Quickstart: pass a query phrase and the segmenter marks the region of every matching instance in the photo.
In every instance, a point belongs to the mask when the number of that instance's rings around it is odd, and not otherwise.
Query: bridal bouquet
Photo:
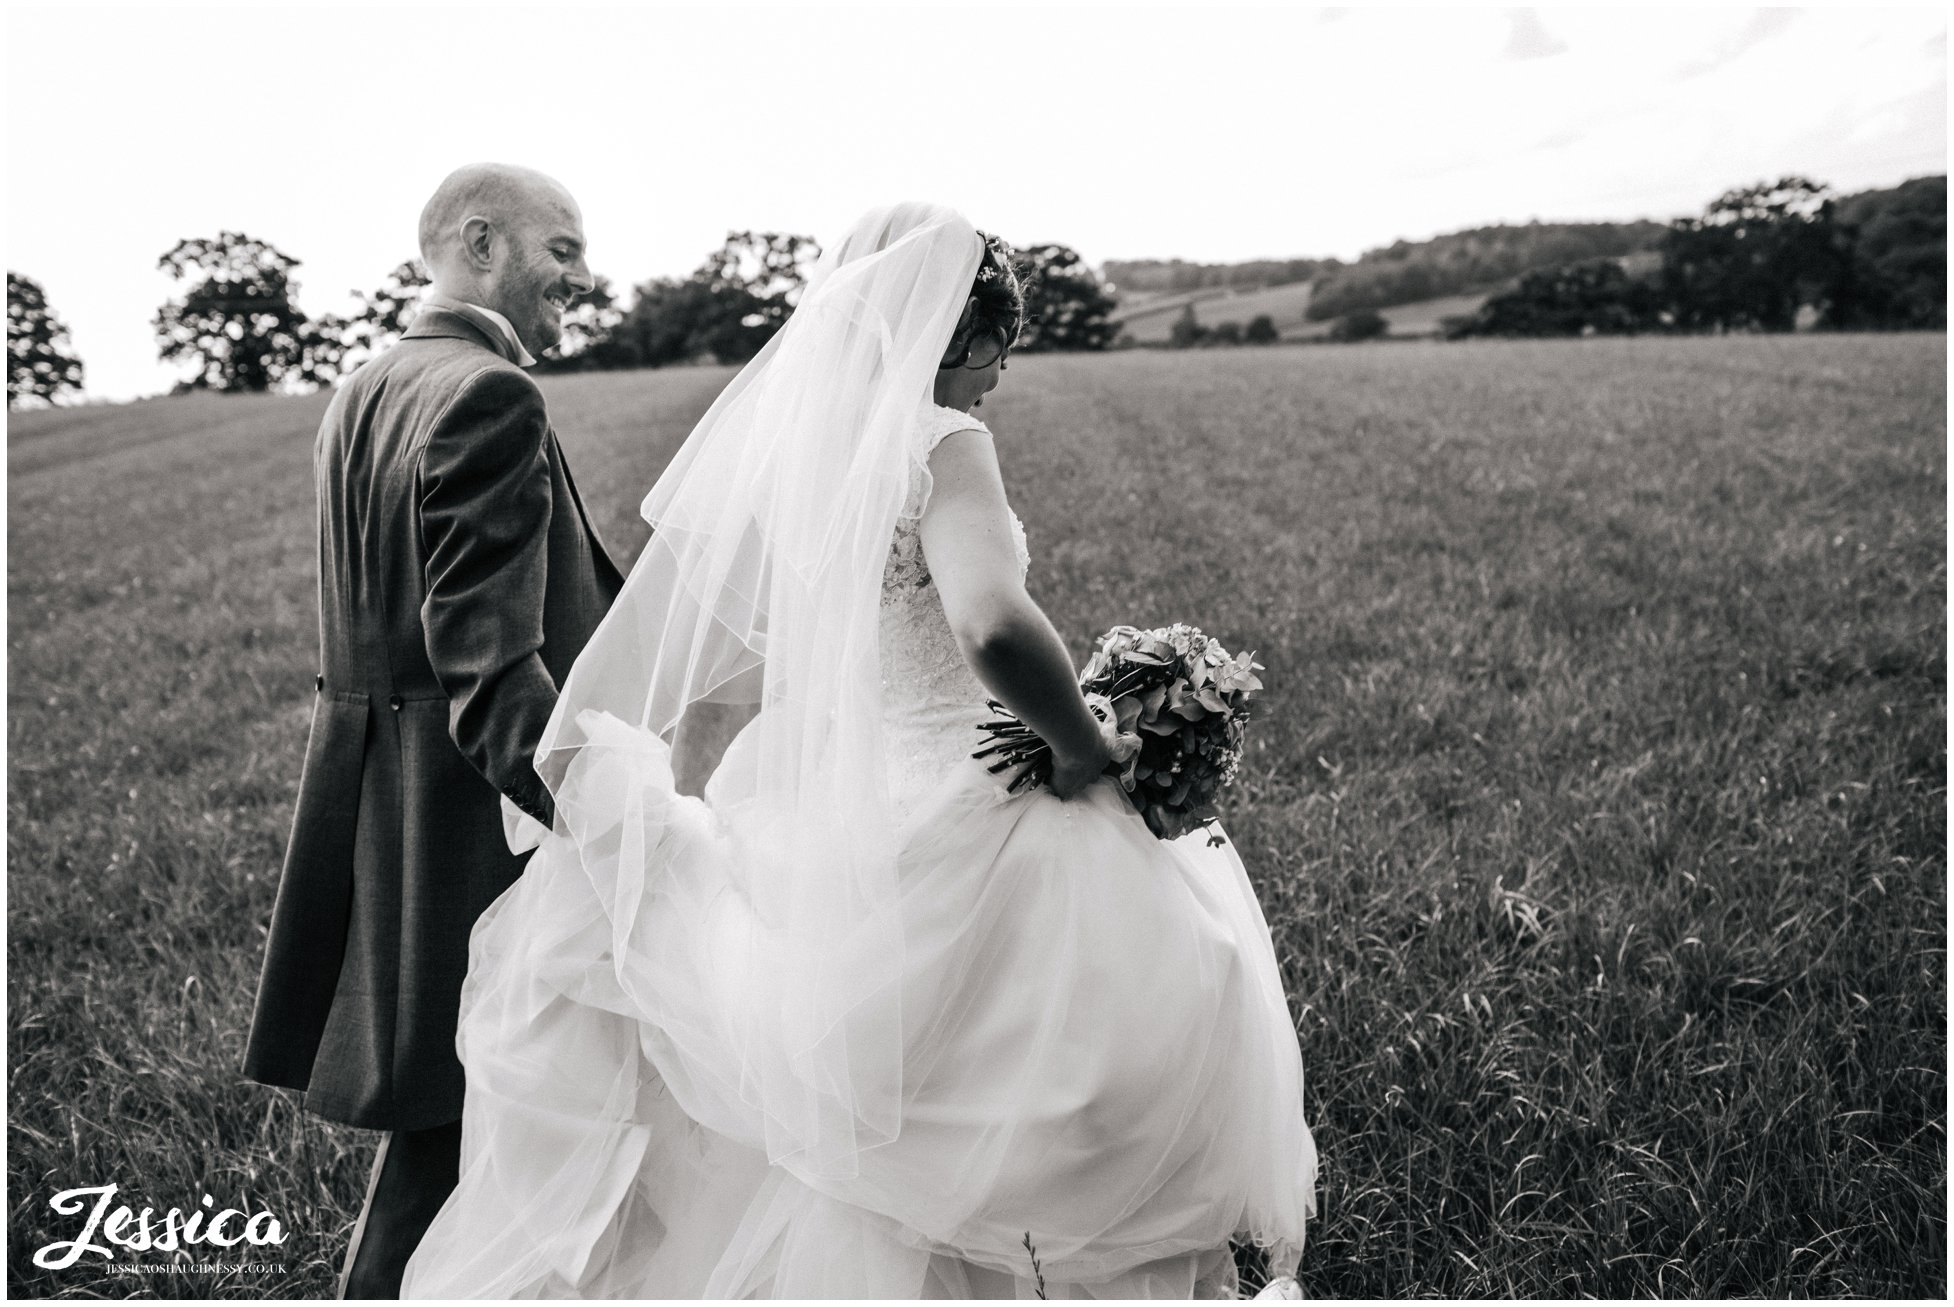
[[[1154,835],[1170,840],[1215,822],[1214,799],[1237,771],[1252,693],[1262,688],[1252,653],[1234,656],[1195,627],[1177,624],[1153,631],[1118,625],[1104,635],[1079,680],[1090,707],[1120,732],[1113,754],[1122,786]],[[1049,781],[1053,759],[1049,745],[995,701],[989,702],[1001,719],[982,724],[993,740],[973,757],[996,757],[988,769],[995,774],[1015,766],[1026,768],[1010,785],[1011,791]]]

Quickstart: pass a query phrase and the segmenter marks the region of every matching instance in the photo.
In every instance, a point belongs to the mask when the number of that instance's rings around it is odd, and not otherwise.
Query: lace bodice
[[[970,755],[984,740],[975,727],[990,716],[987,693],[965,661],[951,631],[921,547],[919,527],[931,484],[924,463],[939,440],[957,431],[989,429],[968,413],[931,404],[918,414],[909,497],[895,531],[882,581],[880,619],[884,714],[891,791],[900,813]],[[1021,572],[1029,566],[1029,552],[1022,524],[1013,513],[1012,526]]]

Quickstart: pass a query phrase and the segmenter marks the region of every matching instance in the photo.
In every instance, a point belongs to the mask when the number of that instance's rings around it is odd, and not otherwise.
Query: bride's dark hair
[[[1006,350],[1016,343],[1025,324],[1025,299],[1023,285],[1011,247],[1001,239],[979,231],[984,243],[984,251],[970,291],[976,302],[968,322],[962,324],[953,336],[941,367],[961,367],[968,363],[976,341],[999,335]]]

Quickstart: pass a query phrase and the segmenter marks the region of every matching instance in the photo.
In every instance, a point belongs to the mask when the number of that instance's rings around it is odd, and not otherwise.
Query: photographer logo
[[[137,1214],[128,1205],[113,1203],[119,1186],[110,1184],[61,1190],[49,1200],[54,1213],[65,1216],[87,1215],[83,1230],[76,1239],[47,1243],[32,1255],[35,1266],[56,1271],[73,1265],[86,1253],[96,1253],[114,1262],[120,1249],[138,1253],[192,1251],[200,1245],[220,1250],[245,1245],[259,1247],[282,1245],[287,1236],[279,1220],[267,1209],[249,1215],[234,1208],[215,1209],[215,1199],[206,1193],[187,1215],[174,1206],[159,1218],[146,1206]]]

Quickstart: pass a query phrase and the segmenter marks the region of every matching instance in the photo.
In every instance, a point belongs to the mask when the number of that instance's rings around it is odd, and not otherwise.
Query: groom
[[[536,386],[522,370],[560,339],[565,308],[591,287],[579,208],[561,184],[531,170],[482,163],[459,169],[440,184],[420,215],[419,249],[433,280],[422,310],[397,346],[358,369],[333,396],[316,441],[322,653],[312,727],[243,1070],[255,1081],[307,1091],[303,1106],[324,1118],[385,1132],[340,1277],[341,1297],[397,1297],[405,1263],[457,1180],[464,1080],[455,1049],[459,998],[474,920],[522,871],[503,822],[552,824],[552,800],[531,762],[562,682],[622,583],[590,524]]]

